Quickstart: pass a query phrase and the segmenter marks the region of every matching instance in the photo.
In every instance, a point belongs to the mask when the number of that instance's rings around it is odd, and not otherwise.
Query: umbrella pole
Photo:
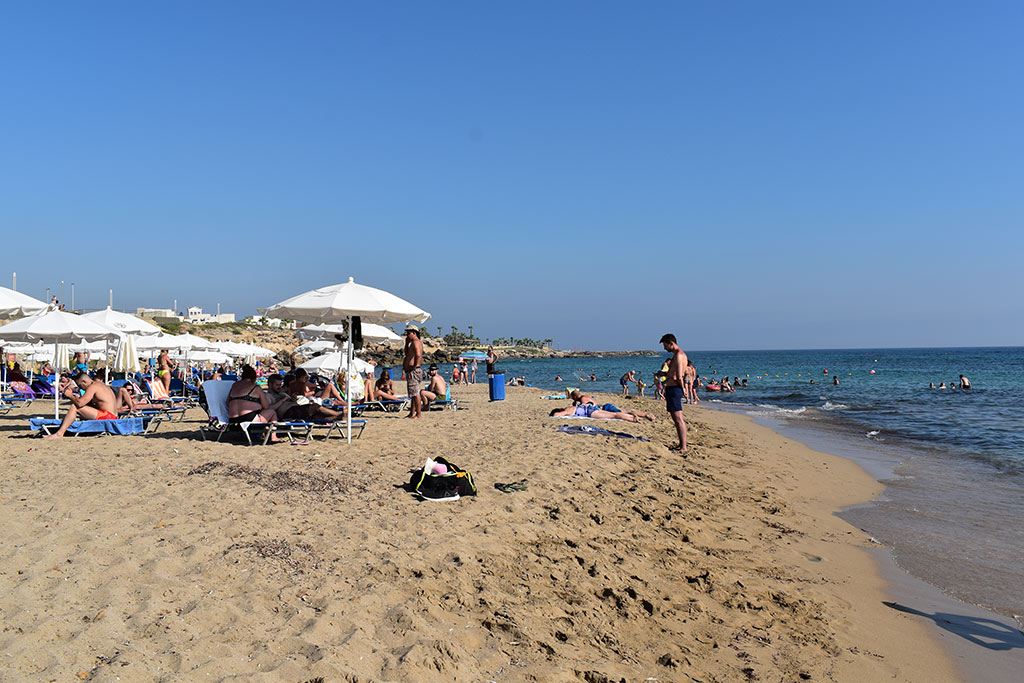
[[[59,419],[59,379],[56,384],[58,385],[53,387],[54,395],[54,419]],[[57,357],[59,345],[56,341],[54,347],[54,356],[55,364],[57,361]]]
[[[350,377],[351,373],[353,352],[353,341],[352,316],[348,316],[348,323],[347,347],[346,351],[347,363],[345,370],[346,386],[346,399],[348,402],[347,418],[347,442],[351,445],[352,435],[352,418],[353,402],[352,398]]]

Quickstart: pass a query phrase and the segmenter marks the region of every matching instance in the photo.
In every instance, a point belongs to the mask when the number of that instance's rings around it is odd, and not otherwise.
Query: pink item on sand
[[[448,471],[447,467],[442,463],[435,463],[433,467],[433,474],[446,474]]]

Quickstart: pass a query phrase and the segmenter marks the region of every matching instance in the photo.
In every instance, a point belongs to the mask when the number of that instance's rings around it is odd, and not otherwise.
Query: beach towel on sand
[[[96,434],[103,433],[123,435],[145,433],[145,424],[142,417],[132,417],[113,420],[81,420],[72,422],[67,431],[68,434]],[[61,425],[60,419],[30,418],[30,428],[35,431],[39,431],[44,424],[53,427]]]
[[[586,434],[608,436],[613,436],[619,438],[633,439],[648,442],[646,438],[641,437],[622,432],[617,432],[608,430],[601,428],[588,426],[562,425],[557,431],[570,434]]]

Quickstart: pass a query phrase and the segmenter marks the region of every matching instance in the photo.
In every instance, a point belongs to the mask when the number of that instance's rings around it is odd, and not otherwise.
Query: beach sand
[[[488,403],[486,383],[452,390],[466,410],[430,412],[417,422],[377,412],[360,440],[254,447],[198,441],[201,410],[149,437],[68,438],[47,442],[27,437],[26,408],[0,419],[0,679],[34,681],[260,680],[559,681],[942,681],[960,678],[920,621],[884,606],[885,590],[864,534],[832,514],[840,507],[877,496],[881,486],[850,461],[812,451],[738,415],[686,407],[692,451],[684,457],[667,449],[676,437],[661,403],[650,400],[616,401],[655,413],[657,422],[636,424],[548,418],[550,408],[568,403],[541,399],[542,391],[509,386],[507,401]],[[453,502],[422,502],[402,487],[428,456],[445,456],[473,473],[480,495]],[[556,432],[558,425],[587,423],[644,437],[650,442]],[[502,494],[492,484],[525,478],[528,490]]]

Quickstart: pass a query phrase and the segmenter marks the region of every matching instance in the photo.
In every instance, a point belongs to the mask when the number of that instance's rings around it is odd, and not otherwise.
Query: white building
[[[295,329],[296,325],[294,321],[288,321],[276,318],[270,318],[260,315],[254,315],[246,319],[246,322],[253,325],[258,325],[280,329]]]
[[[222,323],[232,323],[236,321],[235,314],[231,313],[217,314],[205,314],[200,306],[191,306],[187,308],[187,316],[186,320],[190,323],[197,324]]]

